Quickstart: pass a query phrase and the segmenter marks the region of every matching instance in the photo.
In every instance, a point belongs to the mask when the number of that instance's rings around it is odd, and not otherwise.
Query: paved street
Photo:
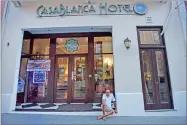
[[[2,114],[2,125],[17,125],[15,124],[24,125],[33,125],[40,124],[44,125],[55,124],[186,124],[186,118],[184,117],[150,117],[152,116],[146,117],[140,117],[142,116],[136,117],[111,117],[106,120],[107,121],[100,120],[96,120],[96,117],[92,116],[71,116],[55,115],[51,115],[33,114],[26,114],[28,115],[22,114]]]

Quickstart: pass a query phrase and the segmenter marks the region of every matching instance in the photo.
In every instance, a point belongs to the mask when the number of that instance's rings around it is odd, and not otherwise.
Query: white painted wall
[[[183,34],[185,38],[185,43],[186,41],[186,29],[187,31],[186,26],[187,26],[186,23],[186,19],[187,11],[185,5],[184,0],[182,0],[178,1],[180,15],[181,23],[183,30]]]
[[[36,11],[37,7],[42,4],[51,6],[58,5],[61,1],[50,3],[39,3],[40,2],[34,3],[25,4],[20,8],[15,8],[12,4],[7,18],[7,23],[5,31],[5,35],[3,40],[2,63],[2,86],[3,112],[10,112],[15,109],[16,100],[17,80],[18,77],[22,43],[23,35],[22,29],[33,28],[67,27],[71,27],[100,26],[107,26],[112,27],[113,43],[114,64],[115,82],[115,86],[117,98],[118,115],[123,116],[128,116],[132,115],[139,116],[152,116],[150,115],[164,116],[173,115],[177,116],[182,115],[186,115],[186,71],[186,61],[184,44],[184,38],[182,34],[182,30],[180,22],[179,15],[178,11],[175,11],[172,15],[165,33],[165,39],[167,50],[168,59],[170,71],[171,83],[174,101],[174,108],[178,111],[162,112],[145,112],[144,107],[141,78],[139,57],[138,42],[136,26],[163,26],[165,22],[167,16],[169,12],[169,4],[161,4],[158,2],[150,3],[152,2],[146,3],[148,7],[148,13],[144,16],[132,15],[116,16],[118,15],[108,16],[79,16],[57,17],[41,18],[37,18]],[[126,37],[128,37],[132,41],[130,49],[126,49],[123,42]],[[145,24],[145,18],[149,16],[152,17],[154,23],[150,24]],[[115,1],[107,0],[108,4]],[[11,43],[9,47],[6,46],[7,42]],[[122,1],[116,0],[115,3],[119,2],[121,3]],[[82,3],[84,1],[76,1]],[[132,3],[131,1],[124,3]]]

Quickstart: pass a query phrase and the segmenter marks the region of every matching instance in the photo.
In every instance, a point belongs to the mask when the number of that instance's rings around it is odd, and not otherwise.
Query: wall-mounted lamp
[[[131,44],[131,40],[128,39],[128,36],[124,41],[125,46],[128,50],[129,49]]]

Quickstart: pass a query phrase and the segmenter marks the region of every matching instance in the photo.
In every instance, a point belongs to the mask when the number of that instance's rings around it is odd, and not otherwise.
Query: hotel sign
[[[37,13],[38,17],[48,17],[65,16],[76,16],[93,15],[133,15],[137,14],[139,15],[143,15],[147,13],[147,6],[144,4],[112,4],[104,3],[96,4],[89,3],[81,5],[66,6],[62,4],[61,4],[57,6],[51,7],[47,7],[42,5],[37,8]]]

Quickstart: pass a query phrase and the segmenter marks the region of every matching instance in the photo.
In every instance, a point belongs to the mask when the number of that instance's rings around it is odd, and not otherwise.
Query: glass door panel
[[[152,58],[151,58],[152,56],[151,51],[147,50],[142,50],[141,53],[142,68],[142,72],[144,90],[145,101],[145,105],[147,105],[147,109],[152,109],[153,107],[156,108],[156,99],[155,101],[156,97],[154,96],[156,96],[155,92],[156,92],[154,84],[154,78],[153,80],[154,76],[153,69]]]
[[[142,73],[143,81],[144,96],[145,100],[146,110],[157,109],[167,109],[172,107],[171,103],[170,96],[168,81],[166,68],[166,64],[164,55],[164,51],[158,49],[152,50],[154,49],[143,49],[145,50],[141,50]]]
[[[48,55],[49,54],[50,46],[50,39],[48,38],[44,38],[46,39],[34,39],[33,45],[33,49],[32,54],[41,54]]]
[[[74,62],[73,67],[72,76],[73,82],[72,80],[73,84],[73,89],[72,87],[73,93],[73,99],[85,99],[86,89],[86,57],[74,57],[73,62]]]
[[[158,104],[160,108],[166,108],[171,107],[170,98],[169,88],[168,83],[166,69],[164,54],[164,51],[158,50],[157,50],[153,51],[153,52],[155,56],[156,70],[155,69],[156,73],[156,81],[158,90],[157,94],[158,92],[158,103],[160,104]]]
[[[69,77],[68,72],[69,72],[68,69],[68,58],[66,57],[59,57],[61,58],[57,58],[56,69],[56,100],[59,100],[60,102],[63,101],[61,102],[66,102],[68,97],[68,75]]]

